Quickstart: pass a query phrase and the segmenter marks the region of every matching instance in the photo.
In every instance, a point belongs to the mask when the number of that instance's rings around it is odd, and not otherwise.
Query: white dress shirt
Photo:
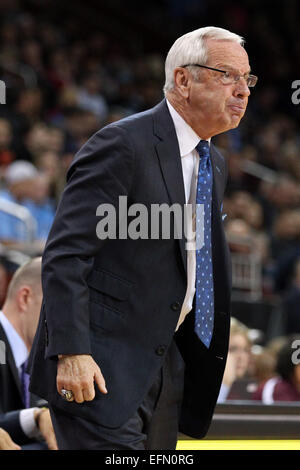
[[[167,104],[174,124],[179,146],[182,166],[186,204],[192,204],[195,208],[199,160],[199,155],[196,148],[201,139],[173,107],[167,99]],[[195,287],[196,279],[196,252],[194,248],[194,244],[190,244],[190,249],[187,249],[187,288],[179,319],[175,331],[177,331],[179,327],[184,320],[186,316],[192,309],[193,301],[196,289]],[[189,233],[191,233],[192,225],[192,219],[186,220]],[[210,139],[206,140],[210,143]]]
[[[0,309],[0,322],[5,333],[7,337],[17,369],[19,373],[20,381],[21,379],[21,367],[23,363],[27,360],[28,356],[28,351],[26,346],[23,340],[13,326],[9,321],[2,311]],[[28,408],[20,411],[19,420],[20,418],[20,424],[23,431],[29,438],[39,438],[40,436],[34,417],[34,411],[39,408]]]

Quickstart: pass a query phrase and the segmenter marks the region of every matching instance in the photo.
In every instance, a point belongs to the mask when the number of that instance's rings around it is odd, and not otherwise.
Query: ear
[[[23,285],[22,287],[18,289],[16,299],[19,308],[22,312],[27,310],[28,300],[31,293],[31,288],[28,286]]]
[[[191,83],[191,75],[189,71],[185,68],[181,67],[177,67],[174,71],[174,81],[175,87],[177,91],[183,98],[187,99],[189,96],[190,87]]]

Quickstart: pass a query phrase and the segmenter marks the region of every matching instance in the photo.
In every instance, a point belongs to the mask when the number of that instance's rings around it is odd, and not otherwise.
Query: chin
[[[222,124],[221,122],[218,128],[216,127],[217,132],[216,132],[212,135],[217,135],[238,127],[242,118],[242,116],[238,115],[230,115],[226,121],[223,120]]]
[[[231,118],[230,129],[232,129],[238,127],[242,118],[240,115],[233,115]]]
[[[223,130],[221,130],[218,134],[226,132],[232,129],[234,129],[238,127],[240,122],[240,120],[235,121],[231,120],[231,121],[229,124],[228,122],[226,126],[224,126]]]
[[[239,126],[240,122],[240,120],[238,120],[235,124],[234,122],[231,128],[234,129],[232,128],[237,128]]]

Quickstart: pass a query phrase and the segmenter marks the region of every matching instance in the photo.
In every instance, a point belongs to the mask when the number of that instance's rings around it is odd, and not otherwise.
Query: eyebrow
[[[236,71],[236,69],[233,69],[235,68],[229,65],[221,64],[219,67],[217,64],[216,68],[222,68],[231,70]],[[245,74],[250,74],[251,72],[251,68],[250,66],[249,71],[245,72]]]

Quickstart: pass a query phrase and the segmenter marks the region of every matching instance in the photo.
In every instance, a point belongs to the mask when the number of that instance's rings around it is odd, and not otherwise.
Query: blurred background
[[[9,281],[16,268],[29,258],[42,252],[65,181],[66,172],[75,153],[92,134],[106,124],[153,106],[163,98],[164,62],[168,50],[178,36],[203,26],[219,26],[244,36],[253,73],[259,77],[258,83],[251,93],[247,113],[238,129],[217,136],[213,140],[228,161],[229,179],[223,207],[225,229],[232,253],[233,281],[232,316],[240,323],[247,338],[245,345],[232,342],[229,359],[240,352],[248,354],[246,362],[238,356],[239,371],[227,370],[228,388],[236,381],[240,386],[231,392],[231,399],[253,399],[262,400],[259,387],[272,377],[278,377],[278,353],[286,342],[300,334],[300,106],[292,103],[292,82],[300,78],[300,8],[297,0],[275,1],[250,0],[221,2],[217,0],[157,0],[147,1],[95,0],[54,2],[50,0],[0,0],[0,79],[6,83],[6,104],[0,105],[0,307],[4,300]],[[300,401],[300,377],[295,387],[298,393],[285,395],[284,401]],[[228,392],[221,400],[228,400]]]

